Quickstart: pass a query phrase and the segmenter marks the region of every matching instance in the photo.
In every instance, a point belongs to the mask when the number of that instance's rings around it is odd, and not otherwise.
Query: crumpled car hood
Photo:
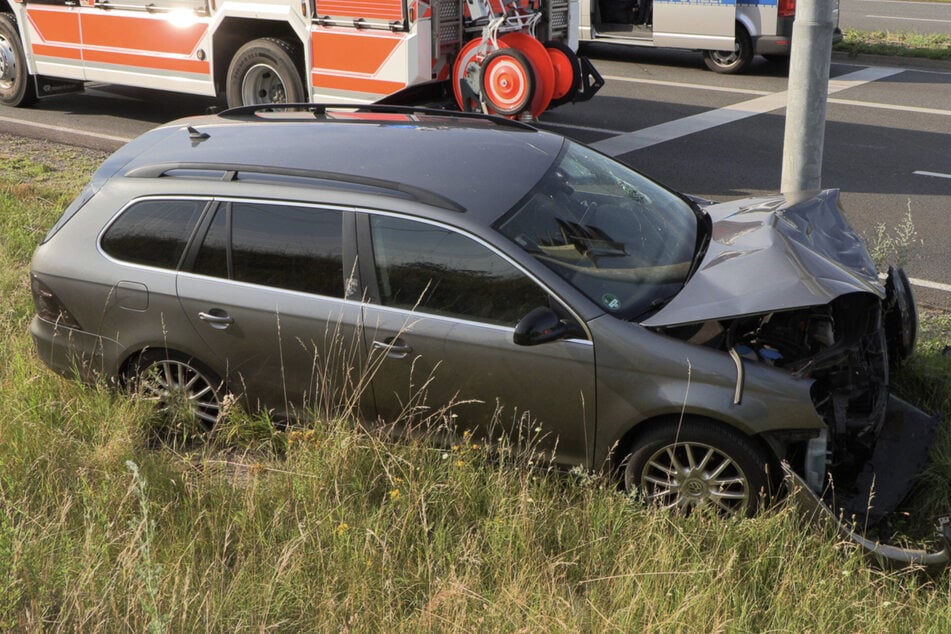
[[[839,190],[827,190],[789,207],[782,196],[747,199],[704,207],[713,222],[713,234],[707,251],[697,271],[676,297],[641,325],[650,327],[669,326],[827,304],[836,297],[853,292],[869,292],[884,298],[885,293],[865,244],[839,210]]]

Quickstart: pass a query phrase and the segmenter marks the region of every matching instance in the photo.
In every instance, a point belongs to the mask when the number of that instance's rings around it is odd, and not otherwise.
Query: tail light
[[[37,314],[41,319],[73,329],[81,329],[80,324],[69,312],[52,290],[37,277],[33,274],[31,281],[32,293]]]
[[[779,0],[778,5],[778,15],[781,17],[787,17],[794,16],[796,7],[796,0]]]

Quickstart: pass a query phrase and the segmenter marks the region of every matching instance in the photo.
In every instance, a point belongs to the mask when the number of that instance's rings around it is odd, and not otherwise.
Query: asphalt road
[[[839,24],[841,28],[852,28],[864,31],[905,31],[926,34],[932,33],[951,34],[951,2],[917,2],[909,0],[840,0],[840,13]]]
[[[676,189],[719,201],[778,191],[781,177],[786,79],[783,69],[758,59],[749,75],[723,76],[704,70],[699,53],[593,45],[585,48],[608,83],[598,96],[587,103],[566,106],[545,114],[539,125],[592,144]],[[841,189],[845,211],[861,234],[871,238],[881,223],[892,233],[909,212],[918,234],[905,263],[921,303],[951,310],[951,102],[951,67],[917,68],[868,67],[845,61],[833,61],[822,176],[823,186]],[[163,121],[201,112],[217,104],[211,99],[99,85],[83,95],[54,97],[26,110],[0,109],[0,131],[110,149]]]

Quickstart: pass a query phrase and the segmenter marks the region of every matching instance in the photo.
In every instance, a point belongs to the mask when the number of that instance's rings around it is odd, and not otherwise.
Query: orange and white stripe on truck
[[[209,21],[190,12],[150,13],[146,10],[104,9],[85,5],[77,7],[27,4],[29,49],[34,59],[36,74],[212,95],[214,90],[209,59],[199,59],[197,53],[208,31]]]
[[[364,102],[375,101],[409,86],[432,81],[432,38],[429,18],[421,19],[416,13],[416,2],[412,0],[386,0],[371,2],[317,0],[316,13],[311,30],[311,65],[310,82],[313,100],[332,102]]]
[[[28,4],[26,8],[27,24],[25,29],[30,46],[27,50],[34,61],[36,73],[75,79],[84,79],[79,24],[78,9],[74,7],[32,4]]]

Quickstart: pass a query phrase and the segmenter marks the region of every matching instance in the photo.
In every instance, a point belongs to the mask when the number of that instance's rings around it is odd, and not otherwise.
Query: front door
[[[514,327],[521,317],[542,304],[568,312],[528,275],[480,241],[445,227],[411,219],[377,215],[363,218],[372,244],[374,266],[363,277],[375,279],[376,302],[364,305],[365,341],[371,352],[371,381],[378,416],[389,422],[417,422],[433,416],[435,424],[446,423],[458,433],[467,431],[496,441],[502,435],[514,441],[532,438],[536,448],[549,453],[557,448],[558,460],[567,463],[588,463],[587,449],[593,446],[596,419],[594,351],[591,341],[583,338],[563,340],[531,347],[513,344]]]

